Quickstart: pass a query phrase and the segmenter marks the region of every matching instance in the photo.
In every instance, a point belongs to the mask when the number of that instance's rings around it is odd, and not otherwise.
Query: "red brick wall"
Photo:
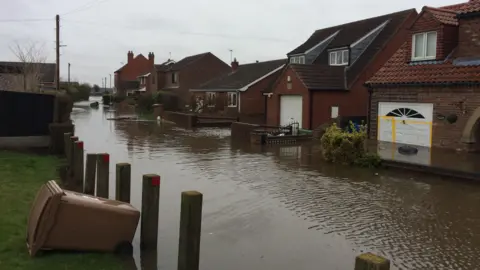
[[[231,70],[230,66],[212,54],[208,54],[198,60],[182,69],[179,73],[179,87],[176,91],[180,98],[180,106],[183,107],[187,104],[190,104],[191,95],[188,89],[193,89],[210,80],[214,78]]]
[[[412,45],[413,35],[417,33],[428,32],[433,31],[437,31],[437,59],[443,59],[443,51],[444,53],[443,44],[443,39],[444,33],[442,29],[442,25],[428,12],[424,12],[418,20],[411,26],[409,35],[406,39],[408,45],[407,48],[407,52],[405,56],[406,58],[406,62],[410,62],[412,57]]]
[[[249,88],[247,91],[240,93],[240,107],[241,105],[240,111],[241,117],[246,117],[244,118],[253,117],[264,118],[265,112],[265,97],[263,93],[272,82],[272,80],[277,79],[281,72],[281,69],[273,74],[265,78]]]
[[[480,17],[476,17],[474,18],[459,19],[459,33],[457,57],[463,57],[480,56]]]
[[[444,25],[442,28],[443,36],[443,40],[438,39],[436,43],[442,46],[440,56],[436,57],[439,59],[443,59],[445,58],[457,47],[458,43],[458,33],[459,35],[458,27],[454,26]]]
[[[301,95],[303,101],[302,124],[303,128],[310,129],[310,95],[309,91],[291,68],[287,68],[280,76],[274,87],[272,95],[269,97],[267,97],[267,109],[266,124],[272,126],[278,126],[280,123],[280,95]],[[287,84],[287,78],[289,75],[291,78],[291,89],[288,89]]]
[[[378,102],[404,102],[427,103],[433,103],[434,107],[433,116],[433,134],[432,145],[438,147],[457,149],[464,149],[468,146],[461,142],[462,133],[467,122],[472,114],[480,105],[480,87],[474,87],[451,88],[445,87],[423,87],[421,88],[407,87],[397,88],[384,88],[374,89],[372,95],[372,99],[370,129],[370,138],[377,139],[377,128],[378,106]],[[437,114],[447,115],[455,113],[458,117],[457,123],[450,124],[442,120],[436,118]],[[458,106],[460,101],[464,101],[465,107]]]

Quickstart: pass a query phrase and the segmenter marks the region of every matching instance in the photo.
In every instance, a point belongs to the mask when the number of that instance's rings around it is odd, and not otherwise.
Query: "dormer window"
[[[349,61],[349,53],[348,49],[344,49],[346,50],[341,50],[331,51],[329,54],[329,62],[331,66],[339,66],[348,65]]]
[[[412,38],[412,60],[415,61],[427,60],[436,59],[437,36],[437,32],[426,32],[422,33],[414,34]]]
[[[290,63],[295,64],[305,64],[305,56],[301,55],[303,56],[292,56],[290,59]]]

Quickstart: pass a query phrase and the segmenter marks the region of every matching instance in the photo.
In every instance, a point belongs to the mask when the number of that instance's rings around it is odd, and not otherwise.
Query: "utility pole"
[[[112,74],[109,74],[110,78],[110,83],[109,87],[111,90],[112,86]]]
[[[68,63],[68,85],[70,88],[70,69],[71,65],[72,64]]]
[[[60,17],[57,13],[56,18],[56,90],[59,91],[60,89]]]
[[[107,77],[105,77],[105,85],[104,92],[106,93],[107,92],[106,87],[107,89]]]

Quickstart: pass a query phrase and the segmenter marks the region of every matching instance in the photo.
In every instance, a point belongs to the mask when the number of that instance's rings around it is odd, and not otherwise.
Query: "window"
[[[172,72],[171,75],[171,82],[173,83],[177,83],[178,79],[178,73],[174,72]]]
[[[237,93],[233,92],[229,92],[228,95],[228,107],[237,107]]]
[[[305,64],[305,56],[294,56],[290,58],[290,63],[295,64]]]
[[[339,115],[339,107],[337,106],[332,106],[331,109],[331,118],[334,119],[338,117]]]
[[[413,35],[412,40],[412,60],[423,60],[436,59],[437,32],[424,32],[426,33],[421,33]]]
[[[206,105],[210,107],[215,107],[216,103],[216,93],[214,92],[207,92],[207,100]]]
[[[335,65],[339,66],[344,65],[348,65],[349,61],[349,51],[347,50],[337,50],[339,51],[334,51],[330,52],[329,57],[329,62],[331,66],[335,66]]]
[[[417,111],[413,109],[407,108],[398,108],[388,113],[386,116],[395,117],[403,117],[421,119],[425,119],[425,117]]]

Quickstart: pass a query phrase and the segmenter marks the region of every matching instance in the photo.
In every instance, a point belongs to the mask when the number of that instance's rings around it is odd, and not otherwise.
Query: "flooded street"
[[[310,146],[289,146],[274,148],[258,149],[230,144],[230,129],[207,128],[191,131],[152,122],[108,121],[114,113],[91,109],[87,105],[85,109],[76,109],[72,114],[77,136],[84,141],[87,153],[106,152],[111,155],[110,182],[110,198],[114,197],[115,162],[128,162],[132,164],[132,205],[141,209],[141,174],[154,173],[161,175],[161,183],[158,258],[158,269],[176,269],[180,212],[180,192],[188,190],[197,190],[204,194],[202,233],[200,264],[203,270],[243,270],[247,269],[276,270],[335,270],[352,270],[355,255],[369,251],[388,257],[393,261],[393,269],[476,269],[480,263],[480,185],[452,181],[406,173],[357,169],[330,165],[322,162],[317,150]],[[135,260],[138,267],[141,263],[138,243],[139,228],[135,240]]]

